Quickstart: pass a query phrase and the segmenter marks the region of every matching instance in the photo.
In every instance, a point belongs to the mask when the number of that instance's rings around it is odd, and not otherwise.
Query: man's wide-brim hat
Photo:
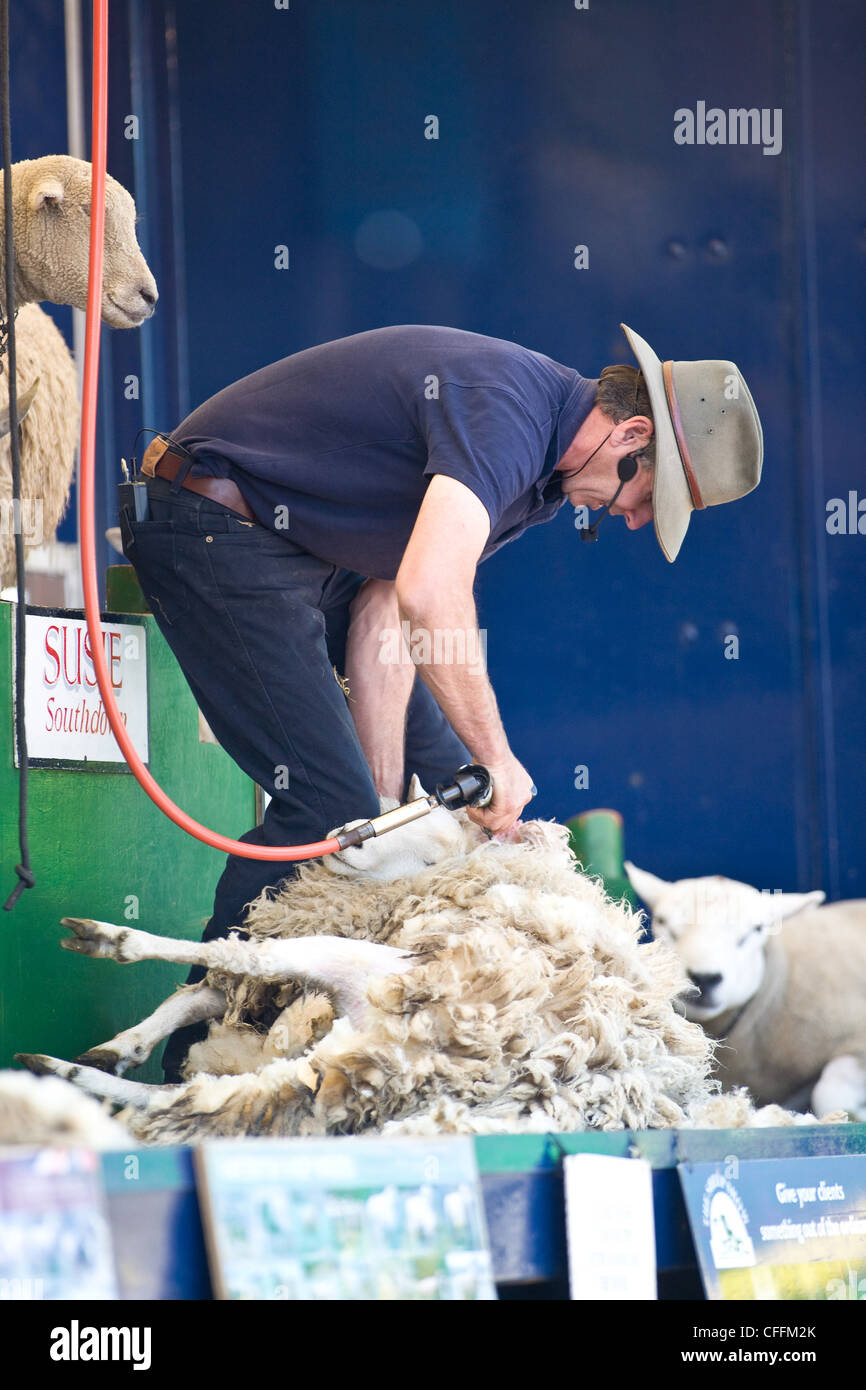
[[[639,364],[651,402],[655,434],[655,465],[652,498],[655,532],[666,559],[673,563],[683,542],[693,510],[733,501],[752,491],[760,482],[763,456],[763,435],[757,409],[741,372],[732,362],[721,360],[685,361],[661,361],[646,341],[625,324],[620,325]]]

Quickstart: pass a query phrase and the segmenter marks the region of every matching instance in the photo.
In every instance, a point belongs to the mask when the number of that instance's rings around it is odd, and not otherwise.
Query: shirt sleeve
[[[427,477],[442,473],[461,482],[477,496],[488,512],[493,531],[504,512],[534,485],[543,474],[550,437],[549,421],[539,424],[510,390],[495,386],[463,386],[447,382],[440,385],[438,398],[424,401],[424,418],[428,457],[424,472]]]

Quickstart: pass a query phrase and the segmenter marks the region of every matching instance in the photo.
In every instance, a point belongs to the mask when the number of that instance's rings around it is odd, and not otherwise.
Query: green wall
[[[162,935],[199,938],[212,906],[213,891],[226,857],[183,833],[157,810],[129,773],[41,768],[31,770],[29,785],[29,832],[35,887],[24,892],[11,912],[0,911],[0,1066],[9,1066],[16,1051],[44,1052],[70,1059],[146,1015],[186,977],[184,967],[153,962],[125,965],[79,957],[60,949],[62,915],[84,916],[133,925]],[[199,742],[197,707],[180,671],[152,618],[147,616],[151,772],[162,787],[188,813],[219,832],[235,837],[255,824],[255,788],[218,745]],[[0,721],[0,903],[16,884],[18,773],[14,765],[12,645],[15,605],[0,601],[0,676],[4,691]],[[135,1075],[137,1079],[160,1081],[159,1050]],[[125,918],[128,896],[138,897],[139,920]]]

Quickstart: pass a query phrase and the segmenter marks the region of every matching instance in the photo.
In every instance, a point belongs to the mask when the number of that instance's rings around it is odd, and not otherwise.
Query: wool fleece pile
[[[517,844],[485,840],[466,817],[464,849],[412,878],[377,884],[336,876],[322,863],[306,867],[271,900],[263,897],[251,909],[246,924],[252,938],[339,935],[381,942],[417,956],[407,973],[372,980],[367,987],[368,1005],[361,1028],[335,1017],[330,998],[293,983],[277,985],[210,972],[209,981],[226,991],[227,1015],[189,1055],[188,1084],[181,1092],[151,1095],[145,1110],[128,1110],[122,1117],[139,1138],[176,1143],[219,1134],[322,1135],[383,1131],[387,1133],[498,1132],[669,1127],[685,1123],[694,1107],[711,1099],[711,1045],[701,1028],[682,1017],[672,1002],[687,983],[674,954],[661,943],[638,944],[643,922],[627,905],[610,901],[599,882],[577,872],[565,827],[537,821],[524,824]]]

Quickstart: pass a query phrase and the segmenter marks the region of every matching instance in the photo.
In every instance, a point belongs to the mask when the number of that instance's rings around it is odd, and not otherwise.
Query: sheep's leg
[[[211,963],[210,943],[183,940],[159,936],[136,929],[95,920],[64,917],[60,924],[73,930],[75,936],[61,940],[61,946],[70,951],[96,958],[111,958],[120,963],[129,963],[147,959],[153,959],[208,967]]]
[[[71,927],[76,936],[60,942],[64,948],[90,956],[109,957],[124,963],[151,958],[201,966],[239,976],[278,981],[299,979],[323,988],[335,996],[339,1012],[346,1015],[355,1027],[361,1026],[365,1014],[367,985],[373,978],[402,973],[411,968],[414,959],[409,953],[377,943],[332,936],[258,940],[245,940],[236,935],[204,942],[192,942],[157,936],[135,929],[89,919],[63,918],[61,924]]]
[[[825,1065],[812,1093],[811,1108],[818,1117],[840,1110],[845,1111],[857,1122],[866,1118],[866,1053],[856,1054],[842,1054],[832,1059]]]
[[[137,1108],[145,1108],[153,1095],[167,1096],[182,1090],[183,1086],[162,1086],[124,1080],[89,1066],[82,1066],[43,1054],[16,1054],[15,1059],[36,1075],[53,1075],[69,1081],[96,1098],[107,1099],[118,1105],[131,1105]]]
[[[169,997],[149,1016],[131,1028],[121,1032],[109,1041],[88,1050],[75,1059],[75,1063],[94,1067],[121,1077],[129,1067],[138,1067],[146,1061],[157,1044],[180,1027],[223,1016],[226,1005],[225,995],[220,989],[201,984],[198,988],[182,990]]]

